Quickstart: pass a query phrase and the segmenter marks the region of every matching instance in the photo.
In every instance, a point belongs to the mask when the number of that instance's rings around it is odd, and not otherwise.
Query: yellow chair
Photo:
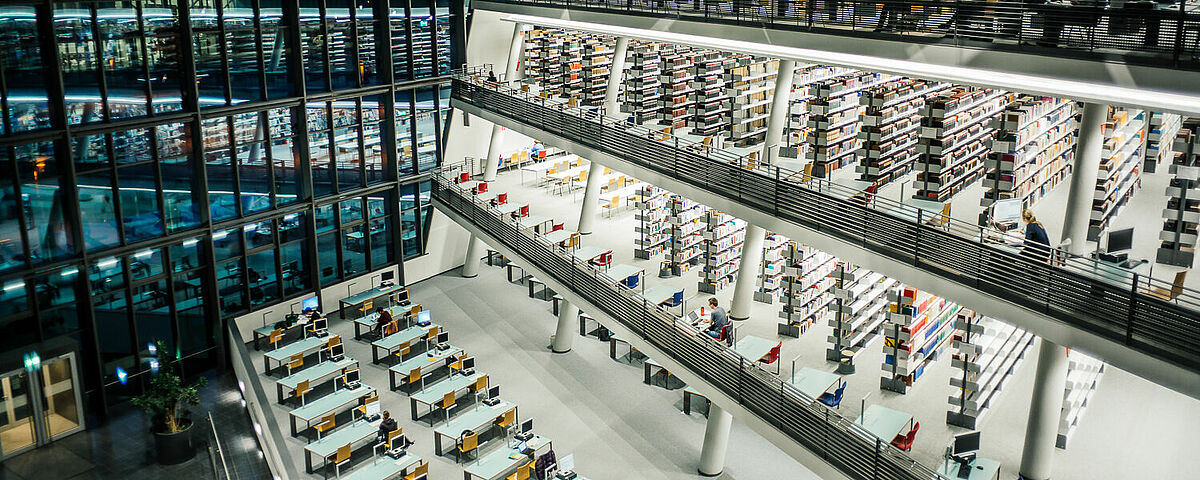
[[[383,336],[388,336],[396,333],[399,331],[398,324],[398,320],[393,320],[384,325],[383,330]]]
[[[478,433],[473,433],[464,434],[460,439],[457,445],[456,452],[456,462],[461,460],[462,457],[468,455],[472,452],[476,451],[478,447]]]
[[[305,380],[297,383],[293,396],[297,397],[301,398],[302,404],[303,406],[306,402],[305,396],[311,389],[310,384],[310,380]]]
[[[368,406],[379,401],[380,399],[378,394],[375,394],[374,396],[366,398],[363,402],[363,404],[355,408],[355,413],[365,416],[367,407]]]
[[[411,349],[411,341],[406,341],[408,342],[404,342],[398,346],[398,351],[394,354],[399,360],[403,361],[405,355],[409,353]]]
[[[283,332],[281,329],[273,329],[268,336],[268,341],[269,345],[272,345],[273,349],[277,349],[281,340],[282,340]]]
[[[516,412],[515,408],[510,409],[496,419],[495,425],[502,429],[506,429],[510,426],[514,424],[516,420]]]
[[[437,336],[440,332],[440,326],[434,325],[430,327],[426,336],[426,340],[430,342],[436,341]]]
[[[448,423],[451,410],[456,406],[456,392],[451,391],[443,395],[443,399],[438,403],[438,407],[445,412],[445,419]],[[430,421],[433,422],[432,416]]]
[[[408,377],[408,384],[415,384],[421,381],[422,373],[420,368],[414,368],[409,372]]]
[[[415,468],[412,473],[409,474],[404,477],[405,480],[413,480],[424,475],[428,475],[429,467],[429,463],[422,463]]]
[[[486,390],[488,386],[489,379],[488,375],[484,374],[478,378],[475,383],[471,387],[471,391],[478,392]]]
[[[326,349],[328,349],[341,344],[341,339],[339,335],[335,335],[330,337],[326,344]]]
[[[519,467],[516,473],[516,480],[529,480],[532,476],[533,470],[534,472],[535,462],[531,461]]]
[[[351,444],[348,443],[338,448],[334,456],[333,461],[337,477],[340,477],[340,467],[349,462],[351,455]]]
[[[289,361],[286,366],[288,371],[288,376],[292,375],[293,371],[302,367],[304,363],[304,355],[301,353],[289,356]]]
[[[946,202],[943,206],[941,213],[936,215],[924,223],[927,225],[948,229],[950,224],[951,202]]]
[[[366,300],[358,309],[361,315],[365,315],[372,310],[373,306],[373,300]]]
[[[318,440],[320,439],[322,434],[332,429],[336,426],[336,414],[330,414],[323,416],[321,422],[312,426],[318,433]]]
[[[1173,301],[1182,293],[1184,282],[1188,271],[1184,270],[1177,273],[1173,282],[1169,290],[1159,287],[1152,287],[1142,292],[1146,294],[1165,301]]]

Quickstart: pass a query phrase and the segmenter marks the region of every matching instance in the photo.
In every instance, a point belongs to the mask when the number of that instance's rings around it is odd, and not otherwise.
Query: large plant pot
[[[192,423],[179,432],[173,433],[154,432],[156,455],[158,463],[162,465],[172,465],[182,463],[189,460],[194,456],[195,450],[192,440]]]

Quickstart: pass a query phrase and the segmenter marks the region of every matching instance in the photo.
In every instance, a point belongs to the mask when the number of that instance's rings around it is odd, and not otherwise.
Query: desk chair
[[[448,422],[451,415],[451,411],[456,405],[456,392],[451,391],[445,394],[437,406],[445,413],[445,421]],[[432,416],[430,416],[430,422],[432,427],[434,421]]]
[[[298,382],[293,394],[294,397],[298,397],[301,399],[302,405],[306,404],[306,400],[305,397],[308,392],[311,391],[310,380],[303,380],[305,381]]]
[[[844,391],[846,387],[846,382],[844,382],[832,393],[825,393],[818,397],[817,400],[830,407],[836,408],[840,408],[840,403],[842,400]]]
[[[733,346],[732,345],[731,325],[728,324],[721,327],[718,334],[717,340],[724,343],[729,346]]]
[[[347,443],[337,449],[331,463],[333,463],[335,467],[335,473],[338,479],[340,477],[340,467],[349,462],[351,455],[351,444]]]
[[[944,204],[940,214],[937,214],[932,218],[925,222],[925,225],[937,227],[949,230],[950,222],[951,203],[949,202]]]
[[[411,348],[411,340],[403,343],[398,346],[398,351],[392,355],[396,356],[399,361],[403,361],[404,357],[410,352]]]
[[[603,253],[589,262],[594,266],[601,267],[606,269],[612,263],[613,253],[611,251]]]
[[[384,337],[397,333],[399,330],[398,320],[393,320],[384,325],[382,335]]]
[[[469,456],[470,453],[477,451],[479,437],[477,433],[471,432],[467,432],[462,435],[457,443],[456,450],[456,463],[460,461],[463,456]]]
[[[673,307],[681,305],[683,301],[683,297],[684,291],[677,291],[668,302],[668,306]]]
[[[612,212],[616,211],[620,206],[620,196],[612,196],[607,203],[602,204],[602,206],[605,210],[604,211],[606,217],[610,216]]]
[[[359,312],[360,316],[366,316],[369,312],[373,310],[373,300],[369,300],[362,303],[360,307],[356,309]]]
[[[414,480],[421,479],[427,477],[429,469],[429,463],[423,463],[414,468],[413,472],[409,474],[404,477],[405,480]]]
[[[318,432],[318,440],[320,439],[323,433],[333,429],[336,425],[336,414],[332,413],[322,417],[322,419],[320,423],[314,425],[313,428]]]
[[[402,426],[397,426],[396,430],[389,431],[384,442],[375,445],[373,454],[378,454],[379,448],[382,446],[385,451],[397,448],[403,447],[405,442],[403,441]]]
[[[368,406],[379,401],[381,399],[377,393],[375,396],[369,397],[364,400],[362,404],[354,409],[354,414],[360,415],[364,417],[366,416],[366,410]]]
[[[436,341],[437,336],[440,332],[439,326],[435,325],[429,329],[425,339],[427,342],[431,342]]]
[[[530,461],[525,464],[519,467],[516,473],[517,477],[517,480],[528,480],[532,478],[535,465],[535,461]]]
[[[466,354],[464,351],[463,354],[457,357],[456,357],[455,361],[449,364],[449,368],[452,374],[461,371],[463,367],[462,362],[466,358]]]
[[[897,435],[891,442],[892,445],[904,451],[911,451],[911,449],[920,426],[920,422],[916,422],[906,435]]]
[[[283,336],[283,331],[280,329],[273,329],[268,336],[268,343],[273,346],[273,350],[278,348]]]
[[[470,180],[470,175],[468,172],[464,172],[459,174],[459,176],[456,183],[464,183]]]
[[[408,375],[407,380],[407,384],[414,385],[422,381],[422,373],[419,367],[411,370]]]
[[[501,429],[505,430],[516,423],[516,412],[515,408],[511,408],[503,414],[497,417],[494,424]]]
[[[288,363],[286,365],[289,377],[293,372],[293,371],[302,367],[304,363],[304,357],[303,353],[290,355]]]
[[[765,359],[760,359],[761,362],[765,364],[775,364],[777,368],[775,373],[779,375],[780,365],[778,361],[780,356],[780,351],[782,342],[780,342],[770,350],[767,355]]]
[[[1143,291],[1143,293],[1168,302],[1173,301],[1182,293],[1183,287],[1187,272],[1188,271],[1184,270],[1177,273],[1173,282],[1169,290],[1164,288],[1151,286],[1151,287]]]
[[[478,394],[480,392],[486,392],[489,385],[489,378],[486,374],[477,378],[475,383],[469,387],[471,391]]]
[[[508,199],[508,195],[506,191],[505,193],[501,193],[497,195],[496,199],[493,200],[493,205],[497,206],[506,204]]]

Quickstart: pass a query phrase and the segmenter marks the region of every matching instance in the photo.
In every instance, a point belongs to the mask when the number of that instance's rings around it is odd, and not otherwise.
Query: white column
[[[763,248],[766,231],[761,227],[751,224],[747,224],[737,275],[734,286],[734,293],[729,314],[731,320],[745,320],[749,318],[757,279],[757,274],[761,267],[763,256]]]
[[[488,148],[487,157],[484,161],[484,171],[482,180],[490,182],[496,179],[499,161],[500,150],[504,132],[503,127],[497,124],[493,124]]]
[[[514,25],[514,31],[509,50],[504,81],[511,82],[521,79],[523,76],[520,68],[520,62],[523,51],[523,31],[526,25],[519,22]]]
[[[1066,348],[1041,338],[1019,474],[1028,480],[1048,480],[1053,469],[1058,429],[1066,383],[1068,364]],[[1103,142],[1102,126],[1107,116],[1107,105],[1086,102],[1083,107],[1064,217],[1061,239],[1070,243],[1066,250],[1073,254],[1087,253],[1086,237]]]
[[[462,271],[462,276],[466,278],[472,278],[478,275],[480,267],[480,261],[483,255],[485,248],[484,242],[472,234],[469,240],[465,256],[465,262]]]
[[[578,224],[578,231],[583,235],[590,235],[599,204],[599,193],[604,167],[593,160],[589,168],[585,191]],[[610,115],[618,111],[619,107],[618,97],[619,89],[625,66],[629,41],[628,37],[618,37],[610,67],[609,80],[606,85],[605,96],[603,103],[603,111]]]
[[[779,60],[774,93],[770,116],[768,122],[768,126],[760,157],[769,164],[774,164],[774,158],[767,158],[772,146],[780,145],[787,125],[790,95],[794,82],[796,64],[794,60]]]
[[[1058,429],[1068,369],[1067,351],[1064,347],[1042,338],[1038,354],[1035,381],[1033,388],[1019,474],[1026,480],[1048,480],[1051,476],[1054,462]]]
[[[725,411],[715,403],[710,403],[707,424],[703,441],[698,471],[702,476],[719,476],[723,471],[725,461],[729,435],[733,418],[731,414]]]
[[[556,331],[551,346],[552,352],[560,354],[570,352],[577,330],[579,311],[577,307],[564,299],[560,305],[558,321]]]

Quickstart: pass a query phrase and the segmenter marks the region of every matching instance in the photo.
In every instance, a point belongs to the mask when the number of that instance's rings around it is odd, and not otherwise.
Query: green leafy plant
[[[152,377],[144,393],[131,399],[133,404],[151,416],[157,430],[166,433],[178,433],[187,428],[191,422],[187,415],[187,407],[199,405],[199,391],[206,386],[207,378],[201,377],[186,385],[174,370],[174,362],[163,361],[160,356],[160,368],[158,373]],[[165,346],[161,341],[156,343],[157,351],[161,353],[167,351]]]

